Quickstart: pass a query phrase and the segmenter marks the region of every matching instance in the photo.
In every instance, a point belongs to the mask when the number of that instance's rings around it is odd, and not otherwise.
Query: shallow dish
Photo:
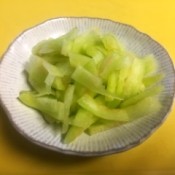
[[[83,156],[97,156],[115,153],[127,150],[141,143],[153,133],[163,122],[171,108],[173,101],[175,89],[175,74],[173,64],[167,52],[162,46],[147,35],[140,32],[131,26],[113,21],[105,19],[81,17],[64,17],[60,18],[52,19],[44,22],[27,30],[15,39],[3,56],[0,66],[0,98],[2,107],[4,108],[10,121],[19,132],[25,137],[31,141],[43,147],[62,153]],[[29,89],[24,72],[24,67],[30,56],[32,47],[41,40],[52,37],[57,37],[66,33],[74,27],[78,27],[82,31],[95,27],[99,28],[103,32],[111,32],[117,36],[121,43],[129,50],[140,56],[146,55],[150,53],[154,54],[160,65],[159,72],[164,72],[165,76],[164,80],[162,82],[165,88],[161,94],[160,99],[163,105],[162,109],[155,115],[149,116],[151,115],[145,116],[135,121],[95,135],[91,136],[84,134],[70,144],[63,144],[61,141],[61,136],[58,130],[56,133],[54,129],[45,122],[39,113],[23,105],[17,98],[21,90],[25,89]]]

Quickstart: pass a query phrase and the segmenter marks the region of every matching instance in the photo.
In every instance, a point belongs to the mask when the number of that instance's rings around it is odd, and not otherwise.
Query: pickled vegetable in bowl
[[[162,91],[164,87],[161,82],[164,77],[164,73],[157,72],[159,65],[153,54],[139,56],[133,52],[129,51],[111,32],[102,32],[96,29],[90,29],[84,32],[80,32],[78,28],[74,28],[64,35],[57,38],[50,38],[42,41],[35,45],[32,50],[32,54],[26,66],[25,70],[27,74],[26,78],[32,90],[21,89],[19,96],[19,100],[26,105],[40,112],[45,121],[49,123],[50,127],[55,126],[61,130],[62,138],[62,142],[68,144],[72,142],[84,132],[90,136],[110,129],[133,121],[150,114],[158,112],[161,109],[162,105],[159,99],[159,95]]]
[[[129,25],[106,19],[83,17],[62,17],[48,20],[25,31],[15,39],[3,56],[0,66],[0,103],[7,115],[9,121],[20,134],[31,142],[47,149],[66,154],[82,156],[96,156],[107,155],[127,150],[139,145],[153,134],[164,122],[172,108],[175,91],[175,72],[172,60],[166,50],[156,41],[146,34],[141,32]]]

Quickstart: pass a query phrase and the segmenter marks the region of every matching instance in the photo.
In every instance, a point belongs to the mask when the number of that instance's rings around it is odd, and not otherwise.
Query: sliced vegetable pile
[[[52,124],[57,124],[61,129],[64,143],[70,143],[76,138],[84,132],[90,135],[115,127],[124,123],[132,121],[138,118],[157,111],[162,108],[157,95],[162,91],[162,87],[159,82],[163,79],[163,74],[158,74],[157,69],[158,65],[156,60],[153,55],[148,55],[144,57],[140,58],[134,54],[128,51],[119,43],[114,35],[110,33],[103,34],[96,30],[90,30],[83,33],[79,33],[78,29],[75,28],[66,34],[56,39],[50,39],[42,41],[33,47],[31,58],[26,68],[28,81],[32,89],[31,91],[21,91],[19,97],[20,101],[26,105],[37,110],[42,114],[46,121]]]

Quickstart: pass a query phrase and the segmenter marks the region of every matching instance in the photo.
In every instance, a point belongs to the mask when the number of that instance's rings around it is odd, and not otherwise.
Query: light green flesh
[[[121,125],[121,124],[120,122],[116,122],[105,120],[103,121],[99,121],[90,126],[87,130],[84,131],[89,135],[92,135],[108,130]]]
[[[66,88],[66,84],[64,84],[63,80],[59,77],[55,77],[53,81],[51,86],[53,87],[51,88],[54,88],[58,90],[65,90]]]
[[[145,87],[149,87],[154,85],[158,82],[162,80],[164,77],[164,75],[162,74],[157,74],[143,78],[143,85],[144,83]]]
[[[153,113],[155,113],[160,110],[161,106],[161,105],[158,99],[153,97],[146,97],[146,98],[140,101],[141,102],[136,104],[125,108],[124,109],[128,114],[129,120],[132,121],[143,116],[149,115]],[[98,121],[90,126],[85,132],[90,135],[91,135],[104,131],[108,130],[121,125],[122,124],[126,122],[121,122],[117,121],[117,122],[106,120],[101,120],[103,121]]]
[[[19,100],[27,106],[39,111],[50,125],[56,125],[60,130],[63,138],[63,142],[67,144],[72,142],[80,135],[85,132],[91,135],[116,127],[128,122],[131,122],[136,119],[159,111],[161,107],[159,99],[159,95],[164,88],[161,83],[164,77],[164,73],[158,73],[159,67],[157,60],[152,54],[146,55],[142,58],[128,51],[118,40],[112,33],[102,33],[98,30],[94,29],[79,33],[78,28],[73,28],[72,30],[60,37],[54,39],[49,38],[40,42],[33,47],[31,56],[26,68],[28,82],[31,87],[31,91],[21,91],[19,95]]]
[[[64,139],[64,143],[69,143],[74,140],[74,139],[80,135],[88,128],[99,119],[96,117],[91,113],[81,108],[80,108],[77,113],[73,118],[71,122],[71,125]]]
[[[51,96],[46,96],[38,97],[32,92],[22,91],[19,96],[19,100],[25,104],[26,105],[33,108],[38,110],[43,113],[48,115],[56,119],[56,120],[59,119],[58,113],[59,109],[59,103],[61,103],[56,100],[56,99]]]
[[[66,136],[64,138],[63,143],[68,144],[72,142],[73,141],[84,132],[84,128],[79,127],[75,126],[71,126],[66,134]]]
[[[98,70],[94,60],[91,59],[91,60],[87,62],[84,66],[85,69],[91,73],[96,76],[98,75]]]
[[[92,113],[81,108],[80,108],[75,116],[72,120],[71,124],[75,126],[81,127],[85,129],[87,128],[96,121],[99,119],[92,114]]]
[[[93,74],[82,67],[80,66],[78,66],[75,70],[72,75],[72,79],[79,83],[85,87],[91,90],[92,91],[96,92],[100,92],[104,90],[104,85],[103,87],[102,80],[98,77],[93,75]]]
[[[70,53],[69,56],[70,60],[70,64],[72,67],[83,66],[91,60],[91,58],[87,56],[81,54],[75,53]]]
[[[158,65],[156,59],[155,60],[154,55],[148,55],[144,57],[142,61],[143,63],[144,68],[144,72],[145,76],[151,75],[155,72],[157,71]]]
[[[161,104],[159,100],[153,96],[154,97],[147,97],[141,100],[140,102],[133,105],[129,106],[125,108],[124,108],[128,114],[130,119],[130,121],[132,121],[136,119],[142,117],[140,116],[145,116],[149,114],[155,113],[159,111],[161,107]]]
[[[68,129],[69,125],[69,122],[70,118],[69,120],[70,113],[70,109],[73,102],[73,96],[75,87],[72,85],[68,85],[70,86],[66,89],[64,97],[64,111],[65,109],[64,114],[62,129],[62,133],[66,133]]]
[[[39,92],[40,93],[47,94],[47,93],[49,94],[50,93],[47,88],[45,82],[45,80],[47,76],[47,72],[43,66],[42,61],[43,60],[39,57],[35,56],[31,56],[30,61],[28,64],[26,70],[27,68],[28,79],[29,83],[35,91]]]
[[[99,49],[99,47],[91,46],[89,47],[87,47],[86,50],[86,54],[90,57],[91,57],[93,61],[94,61],[96,65],[100,65],[98,64],[103,60],[105,56],[104,53],[102,53]]]
[[[121,121],[128,121],[129,119],[127,114],[124,110],[120,109],[110,109],[105,106],[101,104],[100,104],[93,99],[93,98],[86,94],[87,95],[85,95],[78,100],[78,104],[83,108],[95,115],[99,117],[99,118],[108,119],[106,120]]]
[[[107,49],[105,50],[112,51],[116,51],[116,50],[120,52],[122,51],[122,48],[118,41],[117,42],[116,36],[112,35],[114,34],[109,33],[108,34],[104,34],[102,38],[102,43],[103,41],[104,47]]]
[[[163,87],[159,85],[160,86],[156,86],[149,89],[147,89],[144,91],[138,94],[127,99],[120,104],[120,107],[125,107],[130,105],[135,104],[141,100],[149,96],[154,96],[158,94],[162,91]]]

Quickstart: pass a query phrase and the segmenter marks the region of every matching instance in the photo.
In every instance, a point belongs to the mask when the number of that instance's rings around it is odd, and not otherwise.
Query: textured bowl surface
[[[149,36],[138,31],[133,27],[106,19],[88,18],[84,17],[80,18],[72,17],[73,18],[62,17],[64,18],[51,19],[24,32],[12,43],[7,51],[4,55],[0,65],[0,94],[1,104],[5,110],[10,120],[16,129],[29,140],[39,145],[63,153],[84,156],[94,156],[110,154],[126,150],[139,144],[151,135],[163,122],[171,108],[173,102],[175,87],[175,77],[173,64],[167,52],[162,46],[152,39]],[[74,27],[78,27],[82,31],[86,30],[93,27],[98,27],[103,32],[111,32],[118,36],[118,39],[130,50],[141,56],[152,53],[154,54],[160,65],[159,72],[165,72],[165,79],[161,82],[164,84],[165,88],[160,97],[163,106],[160,112],[155,115],[150,116],[150,115],[143,117],[135,121],[107,131],[91,136],[84,134],[80,136],[77,140],[68,145],[64,144],[60,141],[61,137],[59,131],[56,131],[44,121],[40,114],[20,103],[17,98],[21,90],[25,89],[29,89],[24,72],[24,67],[30,56],[32,47],[41,40],[53,37],[57,37],[64,34]]]

